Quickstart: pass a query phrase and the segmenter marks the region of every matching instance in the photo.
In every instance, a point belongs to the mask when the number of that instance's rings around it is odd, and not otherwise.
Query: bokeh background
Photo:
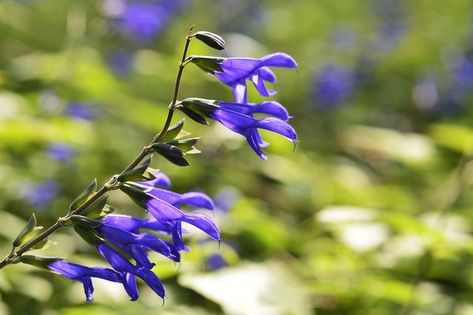
[[[0,271],[0,314],[111,314],[364,314],[473,314],[473,163],[472,91],[473,85],[473,3],[468,0],[441,1],[421,0],[355,0],[350,1],[276,0],[83,0],[2,0],[0,10],[0,253],[7,254],[11,241],[33,211],[44,226],[53,223],[94,176],[101,184],[124,167],[163,124],[186,32],[189,26],[222,34],[229,48],[220,55],[258,57],[277,51],[289,53],[300,63],[297,70],[277,69],[276,99],[288,108],[300,139],[295,150],[290,142],[267,132],[269,161],[261,161],[241,138],[214,124],[202,128],[188,119],[184,129],[203,138],[198,146],[204,153],[188,158],[191,166],[181,169],[157,157],[152,164],[172,177],[174,191],[202,190],[214,197],[218,206],[214,216],[224,236],[220,246],[197,232],[190,237],[191,249],[179,266],[155,256],[157,274],[164,280],[168,293],[165,304],[143,285],[139,302],[130,302],[120,286],[95,280],[95,303],[85,304],[81,284],[25,265],[10,266]],[[191,65],[185,69],[180,98],[195,97],[232,101],[231,90]],[[70,231],[64,230],[50,238],[54,243],[41,253],[68,257],[72,261],[94,265],[105,265],[98,255]],[[110,202],[122,212],[138,214],[136,207],[124,196],[114,192]],[[194,41],[190,54],[220,54]],[[250,100],[264,100],[250,88]]]

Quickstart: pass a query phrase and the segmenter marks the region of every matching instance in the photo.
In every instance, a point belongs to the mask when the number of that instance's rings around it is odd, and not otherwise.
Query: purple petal
[[[270,68],[266,67],[261,67],[259,70],[259,74],[262,79],[271,83],[275,83],[276,81],[276,76],[272,70]]]
[[[180,198],[179,194],[169,190],[161,189],[157,188],[153,188],[145,192],[151,195],[168,203],[175,206],[177,202],[178,202]]]
[[[198,192],[189,192],[181,195],[181,197],[177,205],[185,204],[200,208],[204,208],[206,209],[213,210],[214,209],[214,205],[212,200],[206,195],[202,193]]]
[[[184,243],[182,239],[182,226],[181,222],[176,222],[176,223],[173,230],[172,236],[173,244],[175,247],[177,251],[189,251],[189,247],[187,247]]]
[[[293,141],[297,139],[297,135],[294,129],[287,123],[279,119],[275,118],[266,118],[261,120],[260,120],[257,127],[260,128],[272,131],[281,135]]]
[[[160,199],[153,198],[146,202],[149,213],[158,220],[167,221],[180,220],[185,215],[182,211],[166,202]]]
[[[145,225],[147,220],[145,219],[130,216],[126,215],[114,214],[109,214],[102,219],[103,224],[107,226],[112,227],[130,232],[137,233],[138,229]]]
[[[252,128],[256,126],[258,122],[257,120],[251,117],[236,112],[220,109],[216,109],[210,113],[211,117],[224,125],[224,126],[237,133],[242,134],[244,133],[245,129]]]
[[[244,79],[232,85],[232,89],[234,97],[236,102],[247,102],[247,87]]]
[[[137,287],[136,279],[135,275],[134,275],[130,273],[126,273],[125,276],[125,282],[123,283],[124,287],[125,290],[130,297],[131,301],[134,301],[138,299],[139,295],[139,293]]]
[[[143,267],[150,269],[151,269],[156,265],[153,263],[151,263],[146,252],[143,247],[137,244],[132,244],[131,243],[129,252],[135,260],[137,265]]]
[[[287,54],[278,52],[280,53],[274,53],[263,57],[259,65],[261,67],[265,67],[270,66],[274,67],[295,68],[297,67],[297,64],[293,58]]]
[[[279,103],[275,101],[266,101],[268,102],[263,102],[259,104],[254,105],[253,113],[258,113],[271,115],[280,119],[284,121],[286,121],[289,119],[289,115],[285,107]]]
[[[246,138],[248,143],[250,146],[261,159],[266,160],[267,160],[267,157],[261,149],[260,146],[259,142],[260,138],[256,130],[253,130]]]
[[[161,281],[153,272],[148,269],[144,268],[139,268],[136,275],[140,277],[157,295],[164,299],[165,295],[165,290],[163,285]]]
[[[165,242],[154,235],[146,233],[142,234],[137,237],[137,242],[141,245],[145,246],[167,257],[170,257],[171,253],[171,251],[169,247],[166,242]]]
[[[116,271],[125,272],[136,274],[136,267],[132,265],[129,261],[109,246],[101,244],[96,246],[96,247],[99,252]]]
[[[83,284],[84,290],[84,292],[86,296],[86,302],[91,302],[95,299],[93,299],[93,295],[94,289],[92,281],[90,277],[85,277],[80,280]]]
[[[217,227],[207,216],[200,214],[188,214],[184,219],[183,217],[182,221],[190,224],[198,228],[207,234],[212,238],[216,240],[220,240],[220,235],[219,231]]]
[[[258,70],[252,75],[251,80],[255,87],[260,94],[260,95],[268,97],[271,96],[275,95],[277,93],[276,91],[268,90],[266,87],[264,82],[262,78],[259,74],[259,72]]]

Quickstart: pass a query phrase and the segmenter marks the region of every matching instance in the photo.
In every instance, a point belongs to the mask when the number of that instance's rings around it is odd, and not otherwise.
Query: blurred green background
[[[188,119],[184,129],[203,138],[198,146],[204,153],[189,158],[190,166],[181,169],[156,156],[152,164],[171,176],[174,191],[202,190],[215,198],[218,206],[214,216],[223,234],[221,246],[197,232],[189,240],[191,248],[179,266],[155,256],[157,274],[164,280],[168,294],[165,304],[144,285],[138,302],[129,302],[120,285],[95,280],[95,303],[85,304],[81,284],[28,266],[12,265],[0,271],[1,314],[264,314],[446,314],[473,315],[473,180],[473,109],[473,3],[468,0],[441,1],[377,0],[328,1],[172,0],[83,0],[2,0],[0,10],[0,252],[7,255],[11,241],[33,211],[45,227],[64,214],[70,202],[95,176],[101,184],[124,167],[163,124],[188,26],[221,34],[229,45],[223,56],[259,57],[280,50],[293,56],[299,64],[297,71],[277,68],[276,99],[288,108],[300,140],[294,153],[292,143],[267,132],[269,161],[260,161],[242,138],[215,124],[203,128]],[[232,101],[231,90],[191,65],[185,70],[180,96]],[[105,266],[104,261],[71,231],[64,230],[50,238],[57,243],[41,253],[67,257],[70,261]],[[127,197],[114,192],[110,202],[123,213],[140,214]],[[190,48],[190,54],[219,54],[195,41]],[[263,101],[251,87],[250,100]]]

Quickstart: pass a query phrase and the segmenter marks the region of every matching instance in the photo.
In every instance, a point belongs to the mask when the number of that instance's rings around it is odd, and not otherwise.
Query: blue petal
[[[144,268],[139,268],[136,275],[140,277],[157,295],[164,299],[165,295],[165,290],[163,285],[161,281],[151,270]]]
[[[167,257],[170,257],[171,253],[171,251],[169,247],[166,242],[165,242],[154,235],[146,233],[138,236],[136,241],[141,245],[149,248]]]
[[[212,210],[214,209],[214,204],[212,200],[205,194],[198,192],[188,192],[190,193],[185,193],[181,195],[181,199],[179,201],[177,205],[185,204],[201,208]]]
[[[143,247],[137,244],[132,244],[128,247],[130,247],[130,253],[135,260],[137,265],[140,266],[150,269],[151,269],[156,265],[153,263],[151,263],[146,252]]]
[[[83,284],[84,288],[84,292],[86,296],[86,302],[92,302],[93,300],[93,295],[94,289],[92,281],[90,277],[85,277],[81,279],[81,281]]]
[[[132,273],[135,274],[137,268],[134,266],[125,258],[113,249],[107,245],[101,244],[96,246],[96,247],[99,252],[116,271]]]
[[[103,224],[99,227],[96,230],[103,234],[105,238],[116,245],[124,245],[133,243],[135,239],[135,235],[125,230],[123,230]]]
[[[189,247],[186,246],[183,241],[182,236],[182,226],[181,222],[176,222],[176,223],[173,230],[172,236],[173,244],[175,247],[177,251],[189,251]]]
[[[268,90],[266,87],[264,82],[262,78],[259,74],[259,70],[258,70],[252,75],[251,80],[255,87],[260,94],[260,95],[268,97],[271,96],[275,95],[277,92],[272,90]]]
[[[254,106],[253,113],[257,113],[266,114],[276,117],[284,121],[288,121],[289,115],[285,107],[279,103],[275,101],[266,101],[268,102],[263,102]]]
[[[260,128],[272,131],[281,135],[293,141],[297,139],[297,135],[294,129],[287,123],[279,119],[275,118],[267,118],[260,120],[257,125],[258,128]]]
[[[203,231],[211,237],[216,240],[220,240],[220,235],[219,231],[217,227],[207,216],[200,214],[190,214],[183,218],[182,221],[190,224],[198,228]]]
[[[280,53],[274,53],[263,57],[259,65],[261,67],[265,67],[270,66],[274,67],[295,68],[297,67],[297,64],[293,58],[287,54],[278,52]]]
[[[125,290],[130,297],[131,301],[134,301],[138,299],[139,295],[138,289],[137,288],[136,279],[135,275],[134,275],[130,273],[126,273],[125,276],[125,280],[123,284]]]
[[[247,137],[246,136],[247,141],[250,146],[261,159],[266,160],[267,160],[267,157],[261,149],[260,146],[260,138],[258,132],[257,134],[257,130],[253,130],[253,132],[249,133]]]
[[[103,224],[112,227],[131,232],[135,233],[138,232],[138,229],[145,225],[147,220],[145,219],[130,216],[126,215],[114,214],[110,214],[105,216],[102,220]]]

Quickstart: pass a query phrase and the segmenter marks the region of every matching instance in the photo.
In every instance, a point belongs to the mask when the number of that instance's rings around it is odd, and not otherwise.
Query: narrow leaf
[[[129,171],[125,172],[119,176],[118,176],[117,180],[121,182],[132,181],[141,181],[150,180],[154,179],[154,175],[153,177],[152,174],[146,172],[151,162],[151,157],[149,154],[140,164],[133,169]]]
[[[69,208],[70,211],[76,210],[78,208],[85,202],[86,202],[89,197],[93,194],[95,193],[97,186],[97,182],[95,178],[85,189],[71,204]]]
[[[170,127],[163,137],[162,140],[163,141],[170,140],[176,138],[182,129],[184,125],[184,118],[183,118],[176,123]]]
[[[13,242],[13,246],[16,247],[20,246],[26,239],[30,234],[30,233],[34,231],[37,224],[37,220],[34,214],[35,213],[33,213],[26,224],[24,228],[22,229]]]
[[[81,212],[82,215],[94,218],[96,217],[100,217],[102,211],[106,205],[108,197],[109,196],[103,196],[100,198],[91,205]]]

